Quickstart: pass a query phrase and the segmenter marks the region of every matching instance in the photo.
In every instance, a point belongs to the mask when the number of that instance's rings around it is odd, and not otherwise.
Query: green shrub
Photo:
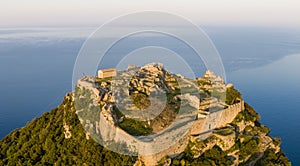
[[[226,91],[226,98],[225,103],[229,105],[231,105],[235,103],[238,98],[241,99],[242,97],[241,93],[232,87],[233,88],[227,88]]]
[[[240,152],[239,158],[242,160],[246,159],[246,157],[255,153],[258,152],[259,147],[258,146],[258,141],[255,139],[250,139],[249,141],[245,141],[241,144],[239,154]]]
[[[49,113],[45,113],[39,118],[35,119],[22,128],[14,131],[0,141],[0,165],[97,165],[101,164],[106,165],[133,165],[137,158],[132,156],[128,156],[115,153],[104,148],[96,142],[91,139],[87,140],[84,130],[74,110],[72,99],[67,100],[66,97],[62,103],[58,108],[54,109]],[[64,134],[64,121],[73,128],[71,128],[72,137],[68,139],[65,139]]]
[[[287,166],[291,166],[291,163],[288,159],[283,153],[284,152],[280,151],[277,153],[272,149],[267,149],[264,154],[263,156],[259,161],[258,159],[257,165],[269,165],[271,164],[276,165]]]
[[[148,99],[147,95],[140,93],[135,93],[131,94],[132,103],[138,108],[141,110],[143,110],[150,106],[151,104],[150,100]]]
[[[258,127],[259,131],[263,133],[268,134],[270,131],[271,130],[267,127],[263,125],[260,125],[260,127]]]
[[[275,146],[279,146],[281,143],[281,139],[279,138],[273,138],[273,142]]]
[[[120,127],[128,133],[135,136],[146,135],[151,133],[152,132],[152,128],[148,125],[148,123],[144,121],[140,121],[132,119],[126,118],[119,124]]]
[[[219,130],[213,133],[220,135],[225,136],[229,135],[233,133],[233,130],[231,129],[223,129]]]
[[[243,121],[244,119],[243,113],[241,112],[237,114],[237,115],[232,122],[232,124],[236,124]]]

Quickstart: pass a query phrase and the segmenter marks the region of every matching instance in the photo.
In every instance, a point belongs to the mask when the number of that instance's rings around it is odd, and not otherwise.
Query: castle
[[[203,114],[205,108],[201,108],[201,103],[199,109],[197,118],[193,122],[189,122],[184,126],[167,131],[162,133],[157,136],[147,136],[152,139],[150,140],[146,137],[136,137],[132,136],[119,127],[115,125],[114,119],[112,114],[113,110],[112,105],[108,103],[105,103],[104,107],[103,107],[98,121],[91,122],[89,121],[85,122],[85,126],[90,126],[95,133],[102,135],[103,143],[112,141],[117,142],[122,142],[133,147],[132,151],[139,151],[142,155],[138,157],[147,165],[154,165],[164,157],[167,155],[170,156],[176,156],[182,153],[185,149],[191,136],[197,139],[205,139],[211,135],[215,128],[223,127],[231,123],[236,116],[240,111],[244,110],[244,102],[241,98],[237,103],[228,106],[224,108],[217,111],[208,112],[205,114]],[[101,100],[100,94],[102,94],[92,83],[88,81],[88,78],[84,78],[78,81],[78,86],[82,88],[89,89],[92,93],[95,105],[99,99]],[[187,131],[187,135],[181,138],[174,144],[172,142],[170,143],[169,139],[174,135],[182,133],[182,127]],[[209,101],[209,105],[216,104],[220,103],[215,99],[213,98]],[[170,147],[162,151],[159,150],[162,144],[166,145]],[[204,105],[208,101],[203,101]]]

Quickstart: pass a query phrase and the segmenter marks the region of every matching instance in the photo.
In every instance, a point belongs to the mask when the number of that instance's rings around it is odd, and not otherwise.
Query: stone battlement
[[[111,123],[113,118],[111,112],[112,107],[108,107],[106,111],[102,111],[100,114],[99,121],[92,122],[92,125],[95,126],[93,130],[95,134],[100,134],[104,143],[113,141],[114,142],[121,142],[126,144],[133,148],[132,151],[139,151],[141,155],[139,159],[148,165],[155,165],[159,161],[165,156],[168,155],[175,156],[183,152],[189,140],[189,136],[191,135],[201,139],[205,139],[212,134],[213,129],[222,127],[227,125],[233,121],[236,116],[240,111],[244,110],[244,102],[242,99],[237,103],[233,104],[222,110],[208,113],[205,118],[200,118],[193,121],[186,121],[186,125],[182,126],[173,126],[173,128],[157,135],[153,135],[137,137],[132,136],[117,126],[113,123]],[[91,91],[94,101],[93,103],[96,105],[98,104],[97,100],[99,100],[99,90],[95,88],[93,84],[88,81],[83,79],[78,82],[78,86],[82,86]],[[183,134],[181,133],[185,130],[188,134],[184,137],[178,140],[174,145],[170,139],[176,139],[172,136]],[[161,145],[168,147],[168,148],[160,152]],[[185,118],[180,120],[184,122]]]
[[[191,130],[191,135],[200,135],[206,132],[212,131],[215,128],[219,128],[225,126],[233,121],[237,114],[241,111],[245,109],[244,106],[244,100],[240,100],[238,103],[231,105],[230,105],[226,108],[222,110],[210,113],[204,118],[197,119],[194,123],[194,124]],[[200,139],[205,139],[203,138],[202,138]]]

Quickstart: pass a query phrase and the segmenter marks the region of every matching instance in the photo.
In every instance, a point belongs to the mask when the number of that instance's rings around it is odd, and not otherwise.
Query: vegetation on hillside
[[[238,160],[242,162],[238,165],[248,165],[252,162],[256,163],[257,166],[274,165],[290,166],[291,164],[288,159],[279,148],[279,152],[275,152],[273,148],[268,147],[264,153],[259,152],[262,148],[260,144],[263,140],[262,141],[263,137],[269,133],[270,129],[263,125],[259,123],[260,116],[255,111],[251,106],[246,103],[245,106],[245,110],[241,112],[237,115],[232,123],[233,127],[239,123],[244,122],[248,123],[251,122],[254,126],[247,125],[243,131],[235,130],[231,127],[223,128],[215,131],[213,135],[208,138],[204,140],[198,140],[190,141],[183,154],[176,158],[171,159],[171,165],[232,165],[238,156]],[[216,137],[219,135],[222,136],[227,136],[232,134],[234,131],[237,136],[235,140],[235,144],[229,149],[223,151],[222,148],[217,145],[216,142],[222,143],[222,141]],[[280,146],[280,138],[272,138],[272,143],[276,146]],[[201,151],[210,144],[215,146],[203,152]],[[237,95],[239,93],[233,92]]]
[[[0,166],[3,165],[132,165],[136,162],[137,157],[128,156],[115,153],[106,149],[93,140],[85,131],[78,118],[98,121],[101,109],[106,104],[93,105],[92,92],[88,89],[76,87],[74,95],[75,99],[75,104],[71,95],[67,95],[63,100],[62,104],[48,113],[44,113],[40,118],[35,119],[24,127],[14,131],[0,141]],[[276,149],[269,147],[263,151],[261,146],[264,137],[268,135],[270,129],[259,123],[260,117],[252,107],[246,103],[244,110],[237,114],[237,115],[230,125],[217,129],[213,132],[211,136],[204,140],[190,139],[185,151],[180,155],[172,159],[167,157],[171,165],[233,165],[238,160],[241,165],[248,165],[255,160],[256,165],[290,165],[289,161],[282,151],[278,149],[281,142],[278,138],[268,137],[272,142]],[[169,126],[176,117],[181,105],[179,95],[182,90],[176,87],[172,91],[167,93],[167,103],[162,112],[155,118],[148,121],[140,121],[126,117],[123,113],[118,110],[117,106],[112,104],[112,109],[111,113],[115,115],[117,125],[129,134],[136,136],[146,135],[157,132],[163,128]],[[148,95],[141,93],[132,93],[131,97],[133,104],[141,110],[146,108],[151,105]],[[226,89],[226,104],[230,105],[235,103],[242,98],[241,93],[232,87]],[[232,136],[232,146],[223,151],[225,142],[221,138]],[[112,78],[102,79],[96,78],[96,83],[100,84],[104,81],[108,81]],[[70,138],[65,137],[66,129],[67,125],[71,132]],[[198,80],[198,85],[212,85],[204,81]],[[190,93],[194,93],[194,87],[185,89]],[[178,85],[178,81],[172,81],[168,84]],[[187,112],[192,110],[191,106],[185,106]],[[244,125],[243,129],[239,128],[240,123]],[[217,95],[222,96],[221,93],[216,92]],[[209,143],[211,146],[205,150]]]
[[[135,120],[134,119],[126,118],[126,119],[122,121],[119,125],[120,129],[121,128],[131,135],[135,136],[146,135],[151,133],[152,132],[152,128],[146,123],[148,122]]]
[[[180,159],[176,158],[172,160],[172,166],[189,165],[195,166],[198,165],[232,165],[233,163],[230,159],[226,152],[222,151],[221,147],[215,146],[207,151],[199,157],[198,158],[194,158],[193,154],[191,153],[191,149],[193,145],[191,142],[188,145],[186,150],[185,151],[185,155],[184,157]]]
[[[22,128],[14,131],[0,141],[0,165],[132,165],[136,162],[136,157],[117,154],[106,149],[91,139],[86,139],[86,135],[84,130],[75,113],[73,103],[70,98],[65,98],[62,104],[48,113],[44,113],[40,118],[35,119]],[[64,123],[70,126],[72,135],[70,139],[66,139],[64,133]]]
[[[271,149],[268,149],[264,154],[262,158],[259,160],[258,161],[257,165],[261,166],[265,166],[270,165],[270,166],[277,165],[289,165],[289,161],[282,151],[281,151],[277,153],[273,152],[275,151]]]
[[[147,108],[151,105],[151,103],[147,95],[146,95],[142,93],[134,93],[130,95],[132,102],[135,106],[141,110],[143,110]]]
[[[51,165],[55,164],[62,165],[133,165],[137,158],[135,157],[117,154],[106,149],[91,139],[86,139],[86,134],[74,111],[74,106],[70,97],[66,97],[63,102],[59,107],[54,109],[49,113],[45,113],[39,118],[35,119],[23,128],[14,131],[10,134],[0,141],[0,165]],[[194,154],[193,146],[200,147],[211,141],[210,139],[196,142],[190,142],[185,150],[183,158],[175,158],[171,160],[171,165],[232,165],[234,157],[226,155],[239,149],[239,159],[246,161],[241,165],[246,165],[258,155],[259,145],[260,139],[252,136],[261,133],[269,133],[269,129],[258,123],[259,117],[257,113],[247,104],[245,104],[246,109],[235,118],[235,122],[246,121],[251,121],[256,123],[255,127],[247,126],[244,131],[240,134],[233,147],[226,151],[222,151],[220,147],[216,145],[211,148],[195,159]],[[272,149],[267,149],[264,153],[262,157],[258,160],[256,165],[289,165],[291,164],[281,150],[277,153]],[[66,139],[64,133],[64,122],[71,127],[72,138]],[[215,134],[225,135],[231,134],[230,129],[224,129]],[[280,145],[280,139],[275,138],[273,141],[275,145]],[[128,119],[124,124],[129,123],[135,123]]]
[[[232,122],[232,124],[236,124],[243,121],[248,122],[257,122],[255,123],[259,124],[258,122],[260,119],[260,115],[257,113],[256,112],[249,104],[245,103],[245,110],[244,110],[239,113],[238,114]]]
[[[227,88],[226,91],[226,98],[225,103],[229,105],[231,105],[235,103],[237,99],[241,99],[242,97],[241,93],[233,87],[229,87],[231,88]]]

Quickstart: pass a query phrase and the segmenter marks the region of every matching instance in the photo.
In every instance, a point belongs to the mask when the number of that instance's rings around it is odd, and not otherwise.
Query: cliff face
[[[200,90],[200,95],[195,95],[189,84],[192,80],[177,76],[165,71],[161,65],[151,64],[141,68],[135,67],[122,74],[124,75],[133,72],[128,89],[122,87],[118,91],[130,94],[129,99],[122,101],[125,108],[138,107],[130,110],[133,115],[127,117],[116,107],[115,102],[120,99],[112,95],[111,79],[99,79],[91,77],[87,77],[79,81],[75,92],[66,95],[61,105],[29,123],[24,127],[14,131],[0,141],[0,165],[114,165],[219,165],[290,165],[289,161],[280,149],[280,139],[269,136],[269,129],[263,125],[259,123],[259,115],[246,103],[242,100],[241,95],[232,85],[226,87],[222,79],[214,75],[211,71],[207,72],[203,78],[198,78],[195,82]],[[112,140],[118,138],[117,134],[122,134],[120,138],[126,135],[127,145],[134,142],[147,147],[149,140],[137,139],[130,135],[138,135],[142,138],[147,135],[158,143],[153,147],[149,146],[146,150],[159,148],[169,138],[164,136],[164,129],[170,127],[176,117],[185,118],[194,118],[188,111],[183,114],[178,115],[178,107],[185,107],[192,111],[198,103],[199,105],[196,115],[190,128],[187,128],[188,134],[166,149],[155,154],[147,155],[141,155],[137,157],[118,154],[104,148],[94,140],[95,136],[100,134],[105,135],[104,139]],[[142,108],[143,103],[147,102],[148,98],[160,88],[167,96],[166,101],[167,105],[157,117],[152,119],[146,119],[140,122],[134,119]],[[179,95],[180,88],[176,79],[182,79],[181,86],[185,86],[189,94]],[[173,133],[183,126],[175,126],[176,130],[169,130]],[[122,85],[120,78],[115,84]],[[226,98],[219,94],[227,92]],[[159,132],[161,136],[151,136]],[[124,95],[119,92],[119,96]]]

